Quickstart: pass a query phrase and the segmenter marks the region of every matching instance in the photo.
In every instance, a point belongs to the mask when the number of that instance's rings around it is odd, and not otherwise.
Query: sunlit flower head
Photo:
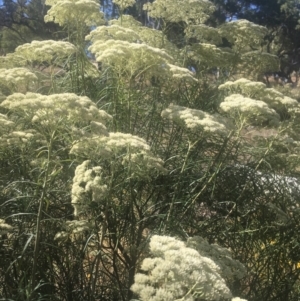
[[[100,26],[90,32],[90,34],[86,36],[86,40],[88,40],[92,42],[99,41],[116,40],[120,40],[129,42],[133,43],[138,41],[140,40],[140,36],[133,30],[129,28],[124,27],[117,25],[113,25],[109,26]]]
[[[10,232],[13,232],[14,228],[10,225],[4,222],[6,221],[4,219],[0,219],[0,235],[2,235],[6,234]]]
[[[34,130],[25,130],[21,131],[12,131],[2,135],[0,138],[0,143],[1,147],[25,147],[27,143],[28,143],[35,140],[39,137],[38,136]]]
[[[151,175],[158,172],[164,174],[168,171],[163,167],[164,161],[159,158],[153,155],[151,152],[147,151],[142,151],[140,152],[135,153],[131,154],[128,154],[123,158],[122,165],[127,166],[130,171],[132,177],[139,179],[150,178]]]
[[[130,43],[125,41],[113,40],[109,40],[105,41],[97,41],[89,47],[90,51],[95,54],[97,61],[113,67],[116,72],[120,74],[126,73],[129,78],[143,74],[149,77],[154,76],[162,76],[165,71],[167,73],[166,64],[171,62],[172,58],[162,49],[152,47],[145,44]]]
[[[11,129],[15,124],[14,122],[9,120],[7,116],[3,114],[0,114],[0,130],[2,134],[4,132]]]
[[[122,15],[122,18],[114,19],[113,19],[108,22],[110,26],[111,25],[116,25],[121,26],[127,28],[133,29],[137,29],[141,27],[142,27],[142,23],[136,20],[133,16],[129,15]]]
[[[0,69],[0,86],[3,85],[9,88],[10,90],[15,91],[25,90],[26,91],[29,87],[34,85],[34,84],[37,80],[38,79],[36,75],[27,69],[25,68],[12,68],[10,69]]]
[[[230,66],[233,61],[237,60],[236,54],[229,48],[220,48],[212,44],[204,43],[196,43],[191,46],[186,47],[187,53],[190,58],[198,62],[202,65],[208,67],[221,67]]]
[[[72,190],[71,194],[72,198],[71,202],[74,208],[74,215],[76,216],[80,214],[84,209],[88,207],[91,202],[100,202],[106,195],[107,189],[107,185],[103,183],[102,176],[102,168],[99,166],[92,167],[90,161],[86,160],[81,164],[77,166],[73,180]]]
[[[252,48],[260,46],[264,38],[268,32],[267,28],[256,24],[246,20],[241,19],[235,21],[227,22],[220,26],[218,30],[221,36],[226,38],[232,45],[236,49],[240,51],[246,49],[251,46]]]
[[[24,59],[22,56],[14,54],[15,53],[9,53],[5,56],[0,56],[0,68],[10,69],[12,68],[21,67],[26,65],[26,60],[24,63]]]
[[[118,5],[118,6],[120,9],[122,11],[127,8],[133,6],[136,2],[136,0],[113,0],[113,3],[117,5]]]
[[[184,0],[186,1],[178,0],[156,0],[152,3],[148,2],[148,3],[144,5],[144,10],[147,10],[149,15],[154,18],[161,18],[167,21],[176,23],[182,21],[188,23],[186,24],[192,23],[197,24],[204,23],[210,16],[215,10],[215,6],[210,1],[206,0]]]
[[[192,25],[188,26],[185,30],[186,35],[190,38],[194,38],[201,43],[208,43],[217,45],[222,44],[222,38],[219,33],[217,29],[213,27],[205,25],[206,24],[200,24],[198,25]]]
[[[147,301],[186,300],[193,301],[200,296],[205,300],[219,300],[223,298],[227,299],[231,297],[231,293],[225,282],[220,275],[220,269],[210,258],[202,256],[194,249],[186,247],[185,244],[172,237],[155,235],[151,237],[150,248],[151,257],[144,259],[141,268],[144,272],[143,275],[139,273],[135,275],[135,283],[130,289],[138,295],[141,301]]]
[[[224,91],[227,95],[234,94],[240,94],[246,97],[248,97],[263,101],[268,104],[268,106],[274,109],[279,112],[285,109],[290,109],[298,106],[298,102],[294,99],[286,96],[281,93],[273,88],[267,88],[265,84],[261,82],[256,82],[248,80],[244,78],[242,78],[233,82],[229,81],[219,86],[219,90]]]
[[[232,258],[231,252],[227,249],[222,247],[217,244],[210,244],[203,238],[198,236],[194,237],[188,239],[187,243],[187,247],[193,248],[198,251],[201,256],[207,257],[213,260],[220,268],[220,273],[223,278],[227,280],[240,279],[246,276],[246,269],[244,265],[240,262]]]
[[[275,70],[279,70],[280,62],[278,56],[269,53],[258,51],[251,51],[243,54],[242,53],[241,60],[241,64],[240,69],[246,74],[258,75]]]
[[[167,109],[163,110],[161,114],[163,118],[167,118],[189,130],[195,133],[199,133],[199,134],[203,132],[209,134],[207,133],[213,134],[224,135],[228,134],[229,129],[225,119],[220,116],[216,115],[212,115],[207,113],[200,110],[192,109],[171,104]]]
[[[52,6],[47,13],[45,17],[45,22],[52,22],[60,24],[58,25],[74,24],[91,26],[95,26],[99,25],[104,24],[104,14],[100,10],[100,5],[98,1],[92,0],[46,0],[46,5]]]
[[[241,116],[242,118],[255,125],[261,125],[267,123],[270,125],[278,125],[280,118],[274,109],[271,109],[265,102],[245,97],[239,94],[233,94],[225,98],[224,102],[220,103],[220,110],[225,113],[227,113],[232,116],[236,118]]]
[[[145,140],[139,137],[134,135],[117,132],[113,133],[109,133],[108,137],[95,136],[87,139],[83,139],[76,142],[71,149],[71,153],[80,156],[85,156],[85,154],[89,154],[89,156],[102,158],[107,159],[115,158],[114,156],[126,155],[128,152],[132,154],[137,153],[143,151],[150,152],[150,147]]]
[[[25,94],[15,93],[8,97],[5,101],[2,102],[0,106],[8,109],[12,112],[21,112],[34,123],[46,125],[52,124],[57,126],[59,122],[74,124],[74,123],[85,124],[92,121],[105,123],[104,122],[113,118],[103,110],[99,110],[95,104],[86,96],[81,96],[71,93],[67,93],[47,95],[43,95],[36,93],[29,93]]]
[[[197,82],[197,79],[194,77],[192,72],[186,68],[184,68],[174,65],[171,64],[167,64],[168,67],[171,74],[171,76],[174,80],[181,81]]]
[[[72,54],[76,52],[76,47],[72,44],[68,42],[61,41],[47,40],[42,41],[32,41],[31,43],[27,43],[17,47],[15,51],[14,55],[18,56],[22,56],[24,61],[25,60],[28,62],[37,62],[41,63],[45,61],[48,62],[54,62],[54,60],[60,61],[65,59]]]

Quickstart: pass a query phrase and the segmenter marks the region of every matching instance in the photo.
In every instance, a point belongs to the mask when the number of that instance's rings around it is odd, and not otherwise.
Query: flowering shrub
[[[264,71],[278,67],[278,57],[263,52],[267,29],[245,20],[238,20],[213,27],[215,6],[208,0],[156,0],[145,4],[143,13],[140,1],[114,0],[120,18],[105,22],[98,2],[93,0],[46,0],[50,8],[44,20],[62,25],[61,29],[68,41],[35,41],[19,46],[15,52],[0,58],[0,235],[0,295],[12,300],[114,300],[128,301],[138,297],[142,300],[222,300],[243,301],[238,295],[250,300],[299,300],[299,223],[298,184],[300,144],[299,137],[299,103],[292,96],[253,79],[261,77]],[[132,11],[147,15],[146,22],[157,29],[147,27],[127,13]]]

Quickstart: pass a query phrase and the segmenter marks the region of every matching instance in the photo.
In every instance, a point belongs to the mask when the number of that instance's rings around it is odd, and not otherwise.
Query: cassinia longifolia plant
[[[23,44],[0,60],[0,296],[8,300],[103,300],[180,301],[218,300],[246,301],[234,295],[243,296],[248,300],[299,300],[299,211],[297,182],[300,160],[300,105],[293,96],[259,81],[264,72],[278,70],[278,57],[266,52],[265,37],[269,29],[245,20],[236,20],[212,27],[216,6],[208,0],[157,0],[151,1],[113,0],[120,17],[106,21],[98,0],[46,0],[45,4],[50,6],[44,21],[60,24],[67,41],[44,40]],[[147,27],[126,12],[137,11],[153,24],[153,28]],[[295,184],[296,189],[287,188],[288,178]],[[212,70],[218,70],[218,75],[213,79]]]

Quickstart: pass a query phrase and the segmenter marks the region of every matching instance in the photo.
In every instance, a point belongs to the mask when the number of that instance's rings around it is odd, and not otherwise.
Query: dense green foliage
[[[300,193],[299,156],[300,106],[293,90],[264,84],[261,80],[265,73],[279,70],[281,62],[277,51],[270,51],[270,28],[242,19],[226,23],[222,18],[232,11],[233,16],[241,16],[233,1],[227,1],[225,6],[204,0],[156,0],[143,6],[141,1],[115,0],[115,16],[108,22],[95,0],[46,0],[49,9],[44,22],[40,19],[31,24],[29,9],[35,2],[24,4],[26,18],[15,19],[0,33],[9,35],[2,41],[8,41],[17,25],[18,36],[36,25],[30,40],[3,47],[12,51],[0,59],[0,296],[7,300],[110,300],[171,300],[176,295],[177,300],[228,300],[235,295],[251,301],[297,301],[300,295],[299,198]],[[38,24],[59,29],[65,41],[49,40],[49,35],[37,35]],[[274,39],[272,46],[281,48],[280,41]],[[237,1],[249,8],[249,1]],[[243,10],[246,18],[252,10]]]

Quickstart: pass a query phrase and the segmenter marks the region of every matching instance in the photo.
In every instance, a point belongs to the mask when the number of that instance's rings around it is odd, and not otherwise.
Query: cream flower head
[[[220,103],[220,108],[222,112],[227,113],[233,117],[242,116],[242,118],[255,125],[261,125],[267,122],[270,125],[278,125],[280,118],[274,109],[269,108],[269,107],[265,102],[257,100],[250,98],[246,98],[239,94],[233,94],[225,98],[224,102]]]
[[[33,41],[30,43],[26,43],[22,45],[17,47],[14,54],[16,56],[21,56],[28,62],[33,62],[35,61],[41,63],[45,61],[50,63],[56,60],[60,61],[65,59],[72,54],[76,52],[76,47],[72,44],[68,42],[61,41],[47,40],[42,41]]]
[[[78,24],[89,26],[94,26],[104,24],[104,14],[100,10],[100,4],[95,0],[46,0],[45,4],[51,6],[47,13],[45,17],[45,22],[52,22],[57,23],[62,26],[68,24]]]
[[[151,258],[144,259],[141,268],[145,273],[135,275],[135,282],[131,288],[134,293],[138,294],[142,301],[163,301],[184,300],[193,301],[200,297],[206,300],[218,300],[232,298],[231,293],[224,280],[220,275],[220,269],[212,260],[207,257],[201,256],[196,250],[189,248],[182,242],[172,237],[155,235],[151,237],[150,248]]]
[[[228,128],[228,124],[226,123],[226,119],[220,116],[216,115],[212,115],[202,111],[201,110],[191,109],[184,107],[171,104],[168,108],[162,111],[161,115],[163,118],[167,118],[189,130],[195,133],[199,133],[199,134],[203,132],[207,134],[227,135],[229,131]]]

